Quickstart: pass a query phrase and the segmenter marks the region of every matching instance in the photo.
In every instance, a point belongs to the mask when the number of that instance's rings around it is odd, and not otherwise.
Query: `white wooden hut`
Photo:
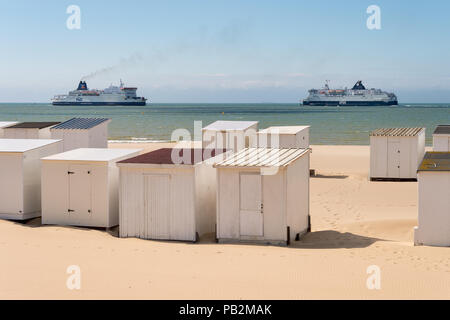
[[[34,139],[0,139],[0,218],[4,219],[19,220],[24,220],[40,216],[41,214],[41,167],[40,158],[60,152],[62,149],[62,143],[60,140]]]
[[[109,228],[118,225],[119,220],[118,197],[118,189],[119,171],[115,163],[126,158],[139,155],[140,149],[112,149],[80,148],[50,156],[42,159],[42,224],[66,225]]]
[[[379,180],[386,179],[399,180],[403,179],[408,180],[413,180],[417,179],[417,169],[425,153],[425,128],[385,128],[375,130],[370,133],[370,176],[371,180]]]
[[[415,227],[414,234],[414,241],[416,245],[446,246],[450,246],[450,152],[427,152],[418,170],[418,227]]]
[[[216,175],[215,170],[212,166],[213,162],[222,159],[223,150],[190,149],[176,149],[164,148],[116,163],[120,169],[120,237],[135,237],[145,239],[191,241],[197,241],[203,234],[214,233],[215,227],[216,189]]]
[[[51,128],[51,136],[55,139],[63,139],[64,151],[67,151],[79,148],[107,148],[108,144],[108,125],[112,120],[105,118],[73,118]]]
[[[4,134],[4,138],[13,139],[60,139],[58,138],[52,138],[50,131],[50,128],[60,123],[58,122],[22,122],[14,125],[9,126],[3,129]]]
[[[218,191],[217,196],[217,232],[216,236],[219,242],[258,242],[274,244],[289,244],[292,240],[297,240],[310,229],[309,208],[309,165],[310,149],[285,149],[247,148],[214,165],[217,170]]]
[[[0,121],[0,139],[3,138],[4,138],[4,131],[3,129],[9,126],[11,126],[16,124],[19,122],[9,121]]]
[[[440,152],[449,152],[450,150],[450,125],[438,125],[433,134],[433,151]]]
[[[202,147],[205,149],[224,149],[236,151],[256,145],[258,125],[258,121],[216,121],[202,129]]]
[[[309,148],[309,134],[310,126],[274,126],[258,131],[258,147],[261,148]]]

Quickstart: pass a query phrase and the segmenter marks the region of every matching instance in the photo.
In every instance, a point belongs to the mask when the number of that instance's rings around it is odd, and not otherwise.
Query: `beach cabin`
[[[433,134],[433,151],[440,152],[449,152],[450,150],[450,125],[438,125],[435,130]]]
[[[256,145],[256,139],[258,127],[258,121],[216,121],[202,129],[202,147],[205,149],[224,149],[236,151]]]
[[[112,120],[105,118],[73,118],[51,128],[51,136],[55,139],[63,139],[63,147],[64,151],[67,151],[80,148],[107,148],[108,144],[108,125]]]
[[[58,124],[60,122],[22,122],[14,125],[3,128],[4,138],[11,139],[59,139],[57,138],[52,138],[50,131],[50,128]]]
[[[197,241],[202,235],[215,232],[216,184],[216,173],[212,165],[214,161],[222,160],[223,150],[206,149],[176,149],[164,148],[132,158],[118,162],[117,165],[120,169],[120,222],[119,231],[120,237],[135,237],[145,239],[166,240]]]
[[[41,216],[41,167],[40,158],[61,152],[62,148],[62,142],[58,140],[34,139],[0,139],[0,219],[23,220]]]
[[[375,130],[370,133],[370,180],[417,180],[417,169],[425,153],[425,128],[384,128]]]
[[[274,126],[258,131],[258,147],[263,148],[309,148],[309,134],[310,126]]]
[[[219,242],[247,242],[285,245],[299,238],[310,229],[309,208],[309,177],[310,149],[301,149],[297,148],[289,149],[247,148],[214,165],[217,170],[217,230],[216,237]]]
[[[450,152],[427,152],[418,170],[418,226],[414,228],[414,239],[415,245],[446,246],[450,246]]]
[[[4,128],[17,124],[19,122],[9,121],[0,121],[0,139],[3,138],[4,138]]]
[[[119,171],[115,163],[121,160],[138,155],[141,149],[112,149],[80,148],[42,158],[42,224],[66,225],[109,228],[119,224],[118,191]]]

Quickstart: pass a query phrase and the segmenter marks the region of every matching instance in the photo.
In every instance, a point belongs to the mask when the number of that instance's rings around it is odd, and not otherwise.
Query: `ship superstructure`
[[[344,106],[348,105],[353,106],[377,106],[398,105],[398,101],[396,95],[393,93],[389,93],[376,88],[366,89],[362,82],[363,81],[357,81],[355,85],[350,89],[330,89],[327,81],[323,89],[313,89],[309,90],[309,96],[303,101],[303,105],[324,106]]]
[[[56,95],[52,100],[52,105],[112,105],[135,106],[145,106],[147,99],[143,97],[138,97],[136,93],[137,89],[136,87],[125,87],[121,80],[120,82],[120,86],[115,86],[111,85],[107,88],[102,90],[89,90],[85,81],[80,81],[76,90],[71,91],[65,95]]]

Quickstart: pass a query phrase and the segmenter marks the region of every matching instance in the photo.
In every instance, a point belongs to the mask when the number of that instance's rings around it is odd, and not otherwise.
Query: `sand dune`
[[[369,147],[365,146],[313,146],[311,165],[319,175],[311,179],[311,200],[312,232],[289,247],[253,245],[220,245],[213,242],[213,235],[204,238],[197,244],[151,241],[117,238],[117,228],[110,231],[40,225],[40,218],[24,223],[0,221],[0,299],[26,298],[85,299],[102,298],[147,299],[323,299],[398,299],[450,299],[450,248],[414,247],[412,230],[417,218],[417,182],[368,182]],[[68,290],[66,268],[70,265],[77,265],[81,267],[82,290]],[[381,271],[381,290],[369,290],[366,285],[367,269],[371,265],[378,265]],[[169,144],[139,144],[147,150],[158,149]],[[136,148],[135,144],[115,145],[110,146]]]

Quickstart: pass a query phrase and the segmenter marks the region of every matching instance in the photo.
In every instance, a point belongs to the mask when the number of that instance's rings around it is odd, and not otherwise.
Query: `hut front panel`
[[[41,174],[42,176],[41,181],[42,203],[42,224],[60,224],[65,225],[69,224],[69,213],[68,211],[69,207],[68,203],[69,197],[69,188],[68,179],[69,179],[67,162],[55,162],[43,161],[42,164]]]
[[[387,157],[388,141],[387,137],[378,137],[370,136],[370,177],[387,177],[388,168],[387,167],[387,162],[388,164]]]
[[[122,167],[120,175],[121,179],[120,204],[120,233],[122,237],[137,237],[147,239],[176,240],[195,241],[195,229],[196,221],[194,207],[195,196],[194,169],[160,169],[128,168]]]
[[[89,147],[92,148],[107,148],[108,144],[108,122],[104,122],[99,125],[89,130]]]
[[[285,170],[279,168],[276,174],[262,175],[263,183],[263,197],[262,201],[263,205],[264,233],[263,237],[265,240],[280,241],[286,241],[287,237],[287,228],[286,201],[287,197],[286,188],[286,179]]]
[[[442,246],[450,246],[450,172],[424,172],[420,171],[418,175],[419,194],[418,201],[419,214],[418,217],[418,229],[415,235],[415,243],[427,245]]]
[[[277,148],[309,148],[309,128],[305,128],[296,134],[288,134],[284,133],[280,134],[272,133],[258,133],[258,147]]]
[[[35,128],[7,128],[5,129],[4,130],[4,138],[9,139],[38,139],[42,138],[40,136],[39,129]]]
[[[63,139],[63,150],[64,152],[79,148],[90,148],[89,141],[89,134],[87,130],[79,130],[75,129],[69,130],[59,129],[51,130],[51,135],[52,139]]]
[[[171,235],[170,224],[171,220],[170,207],[170,176],[168,175],[146,174],[148,175],[144,175],[144,211],[146,230],[145,238],[156,239],[170,239]]]
[[[262,176],[258,173],[250,173],[242,172],[240,175],[240,183],[239,187],[240,191],[240,208],[239,212],[240,216],[240,235],[248,237],[256,236],[257,237],[262,237],[264,233],[262,193]]]
[[[100,164],[89,164],[53,161],[44,161],[43,182],[43,222],[47,224],[62,224],[98,227],[112,227],[109,223],[109,201],[108,178],[108,166]]]
[[[214,233],[216,222],[216,200],[217,184],[216,169],[209,164],[203,163],[195,166],[195,192],[196,198],[195,203],[196,229],[200,236],[209,233]]]
[[[304,234],[307,230],[309,226],[308,224],[309,208],[309,183],[310,177],[309,170],[310,154],[308,153],[290,165],[287,169],[287,224],[290,228],[290,240],[294,241],[296,234]]]
[[[433,151],[440,152],[449,152],[450,150],[450,136],[448,135],[433,135]]]
[[[239,174],[239,170],[233,169],[219,169],[217,171],[218,178],[217,219],[217,237],[225,239],[240,239],[239,224],[240,219],[239,212]]]
[[[17,214],[18,216],[23,213],[23,170],[22,153],[0,153],[0,218],[2,214],[9,215]]]

